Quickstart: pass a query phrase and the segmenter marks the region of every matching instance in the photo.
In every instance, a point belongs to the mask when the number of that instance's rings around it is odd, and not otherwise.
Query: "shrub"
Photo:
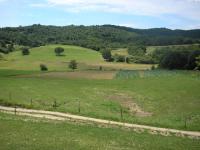
[[[106,49],[102,49],[104,50],[101,50],[102,57],[107,61],[112,61],[112,58],[111,51]]]
[[[103,67],[102,69],[102,66],[99,66],[99,70],[102,71]]]
[[[42,64],[40,64],[40,70],[43,71],[48,71],[48,69],[46,65]]]
[[[122,55],[116,54],[115,53],[114,57],[113,57],[116,62],[125,62],[126,58],[124,57],[127,57]]]
[[[154,65],[152,65],[151,68],[151,70],[155,70],[156,69]]]
[[[22,50],[22,55],[29,55],[30,53],[29,49],[27,47],[23,47]]]
[[[11,52],[14,50],[14,46],[12,42],[11,44],[8,45],[8,51]]]
[[[200,51],[198,50],[178,50],[174,51],[170,51],[165,55],[164,56],[162,60],[160,61],[159,65],[161,68],[172,69],[187,69],[192,70],[196,68],[197,67],[196,60],[197,57],[200,56]]]
[[[3,54],[0,53],[0,60],[3,60],[4,59]]]
[[[152,57],[145,55],[143,56],[129,56],[127,59],[127,63],[131,63],[146,64],[154,64],[155,63],[153,59],[152,58]]]
[[[199,56],[197,57],[196,58],[196,68],[194,69],[199,70],[200,70],[200,56]]]
[[[62,54],[64,52],[64,48],[60,47],[56,47],[54,51],[56,54],[56,56],[61,56],[61,52]]]
[[[144,46],[130,46],[128,49],[129,56],[130,55],[137,56],[141,55],[139,56],[144,55],[145,55],[146,51],[146,47]]]
[[[69,66],[68,67],[74,71],[76,68],[77,70],[77,64],[76,60],[72,60],[69,62]]]

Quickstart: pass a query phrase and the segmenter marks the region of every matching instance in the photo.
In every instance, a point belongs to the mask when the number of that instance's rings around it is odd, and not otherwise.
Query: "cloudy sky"
[[[34,24],[54,25],[58,25],[60,26],[73,24],[78,25],[95,25],[110,24],[133,27],[136,28],[146,28],[165,27],[173,29],[189,29],[200,28],[200,0],[0,0],[0,27],[11,26],[17,26],[22,25],[22,26]]]

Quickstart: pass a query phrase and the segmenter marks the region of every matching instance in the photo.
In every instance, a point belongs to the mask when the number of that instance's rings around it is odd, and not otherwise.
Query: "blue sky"
[[[35,24],[52,25],[56,25],[61,26],[74,24],[77,25],[94,25],[111,24],[131,27],[136,28],[148,28],[165,27],[173,29],[191,29],[200,28],[200,0],[0,0],[0,27],[11,26],[17,26],[22,25],[22,26]]]

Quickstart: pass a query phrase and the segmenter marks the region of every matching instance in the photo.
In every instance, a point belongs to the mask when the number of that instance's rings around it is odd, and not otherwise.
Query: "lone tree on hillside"
[[[77,64],[76,60],[72,60],[69,62],[69,66],[68,67],[74,71],[76,68],[77,70]]]
[[[61,56],[61,52],[62,54],[64,52],[64,48],[60,47],[56,47],[55,50],[54,50],[57,56]]]
[[[106,49],[102,49],[104,50],[101,50],[102,56],[106,61],[111,61],[112,59],[111,51]]]
[[[22,50],[22,55],[29,55],[30,53],[29,48],[25,47],[23,47]]]

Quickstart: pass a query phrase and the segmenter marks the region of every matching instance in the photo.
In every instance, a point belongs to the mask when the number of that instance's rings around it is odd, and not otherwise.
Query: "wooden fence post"
[[[32,101],[32,97],[30,100],[31,107],[33,103]]]
[[[56,98],[54,101],[53,107],[56,109],[57,105]]]
[[[14,110],[15,116],[17,112],[17,107],[15,105]]]
[[[123,120],[123,110],[121,106],[120,109],[121,120]]]
[[[78,102],[78,111],[80,114],[80,99]]]

